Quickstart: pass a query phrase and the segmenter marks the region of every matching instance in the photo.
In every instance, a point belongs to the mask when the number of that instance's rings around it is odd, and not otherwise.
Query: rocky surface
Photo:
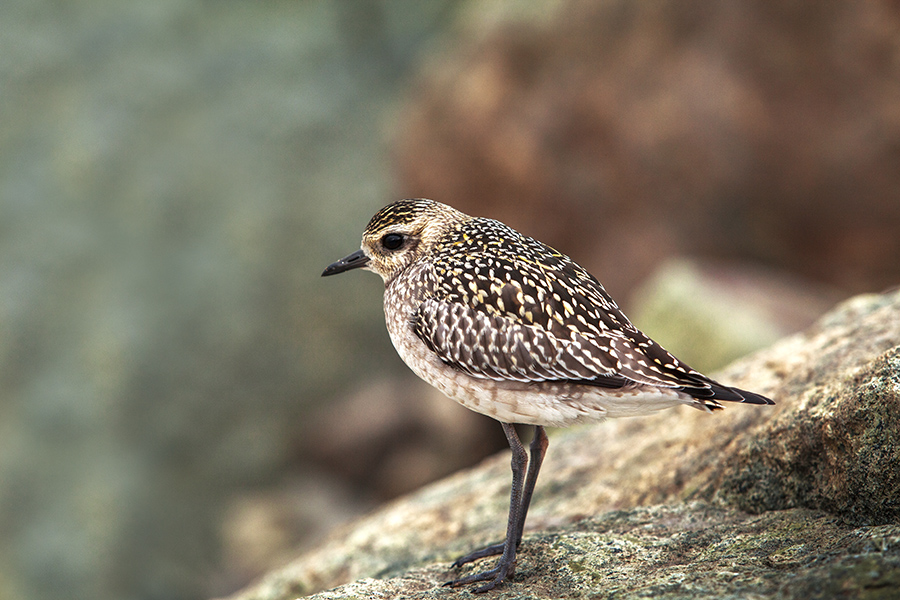
[[[738,362],[718,374],[722,380],[772,396],[776,407],[732,406],[712,415],[684,408],[634,420],[623,419],[554,433],[532,507],[515,578],[493,597],[510,598],[649,596],[667,598],[780,597],[785,598],[892,598],[900,587],[900,483],[900,292],[856,297],[840,305],[808,330]],[[502,537],[508,489],[508,455],[498,455],[477,468],[453,476],[392,503],[330,536],[329,540],[231,599],[236,600],[282,600],[340,586],[312,597],[462,597],[470,593],[435,587],[453,575],[448,566],[456,555]]]
[[[828,514],[798,508],[757,516],[698,503],[675,506],[640,507],[586,518],[557,531],[530,535],[521,552],[514,579],[490,594],[493,599],[622,598],[647,597],[669,599],[708,598],[860,598],[889,600],[895,598],[900,581],[900,525],[848,529]],[[309,597],[318,599],[381,598],[474,598],[470,592],[439,587],[454,574],[447,568],[449,556],[442,562],[408,568],[415,562],[383,565],[369,577]],[[273,580],[239,598],[297,598],[309,590],[297,582]]]

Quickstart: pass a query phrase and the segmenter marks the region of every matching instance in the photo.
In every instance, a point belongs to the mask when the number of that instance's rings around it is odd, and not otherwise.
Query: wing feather
[[[506,316],[491,316],[456,302],[442,301],[431,298],[424,301],[413,316],[413,327],[416,335],[445,362],[473,376],[497,380],[511,379],[526,382],[571,380],[576,381],[615,376],[614,369],[604,366],[594,355],[603,351],[595,341],[573,330],[569,339],[561,338],[536,325],[520,323]]]

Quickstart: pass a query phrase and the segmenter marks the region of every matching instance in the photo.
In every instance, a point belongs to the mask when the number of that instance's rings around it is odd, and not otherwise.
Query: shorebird
[[[374,271],[385,281],[384,308],[388,333],[399,355],[417,375],[463,406],[500,421],[512,451],[512,487],[505,540],[456,559],[453,569],[485,557],[501,555],[496,567],[447,582],[451,587],[484,582],[475,592],[489,591],[512,575],[532,494],[549,443],[544,426],[559,427],[611,417],[636,416],[683,404],[710,412],[723,407],[719,401],[772,404],[772,400],[755,393],[723,385],[684,364],[632,324],[597,279],[564,254],[493,219],[469,216],[447,205],[427,199],[403,199],[378,211],[364,230],[361,249],[326,267],[323,277],[358,268]],[[529,458],[513,424],[534,425]]]

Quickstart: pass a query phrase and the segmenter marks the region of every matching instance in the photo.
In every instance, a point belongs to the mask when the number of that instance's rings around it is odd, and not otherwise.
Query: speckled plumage
[[[380,210],[365,228],[361,250],[328,267],[324,276],[359,267],[377,272],[385,282],[384,305],[388,332],[400,356],[418,375],[464,406],[505,422],[538,425],[536,437],[543,436],[542,426],[561,426],[601,418],[639,415],[685,403],[704,410],[721,409],[720,400],[770,405],[772,401],[751,392],[725,386],[688,367],[631,324],[600,283],[569,257],[492,219],[471,217],[445,205],[424,198],[398,201]],[[532,444],[532,463],[538,462],[526,485],[525,507],[515,508],[515,476],[509,533],[495,584],[501,582],[514,563],[517,528],[519,537],[543,451]],[[525,453],[517,437],[505,426],[514,453]],[[487,580],[484,573],[454,583]]]
[[[632,325],[595,277],[565,255],[492,219],[471,217],[442,204],[426,199],[397,201],[378,212],[364,231],[363,251],[369,259],[366,267],[385,278],[385,312],[391,339],[402,357],[418,375],[467,407],[506,422],[560,426],[591,419],[641,414],[683,403],[706,409],[720,408],[719,400],[766,403],[759,395],[722,386],[684,364]],[[380,244],[381,237],[390,232],[403,236],[405,247],[389,252]],[[392,260],[398,252],[403,261]]]

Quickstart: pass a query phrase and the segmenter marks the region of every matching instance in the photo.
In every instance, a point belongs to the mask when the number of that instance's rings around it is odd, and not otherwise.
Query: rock
[[[840,312],[831,314],[803,335],[788,339],[764,354],[773,367],[773,376],[780,378],[780,391],[793,401],[786,410],[780,410],[750,442],[718,465],[716,473],[697,495],[712,496],[749,510],[758,511],[804,506],[824,509],[854,523],[887,523],[900,521],[900,307],[900,292],[888,295],[858,297],[844,304]]]
[[[678,358],[701,372],[714,371],[737,359],[809,326],[842,296],[833,291],[775,270],[756,267],[740,262],[713,261],[684,257],[673,257],[663,262],[632,294],[628,314],[638,327],[666,348],[677,349]]]
[[[718,374],[721,380],[772,396],[776,407],[731,405],[712,415],[684,407],[635,420],[622,419],[554,433],[534,499],[515,577],[491,597],[525,598],[653,595],[669,598],[778,597],[893,597],[900,582],[900,514],[898,510],[900,459],[900,293],[856,297],[838,306],[806,331],[736,363]],[[460,553],[502,538],[509,482],[508,454],[503,453],[468,471],[461,472],[389,504],[332,534],[324,543],[235,596],[231,600],[281,600],[340,586],[313,598],[390,597],[428,598],[449,595],[439,584],[453,576],[448,564]]]
[[[817,3],[750,0],[731,2],[665,0],[655,1],[553,2],[554,14],[521,19],[520,2],[506,4],[505,19],[492,3],[475,3],[457,37],[426,65],[404,113],[396,152],[403,190],[448,202],[467,213],[492,216],[577,258],[621,299],[666,256],[682,254],[754,259],[854,293],[882,289],[900,278],[900,171],[896,149],[900,140],[900,63],[896,41],[900,32],[900,12],[895,2],[836,0],[825,10]]]
[[[233,495],[222,519],[220,532],[222,573],[218,580],[219,589],[236,590],[257,578],[271,568],[271,564],[284,564],[304,548],[312,547],[336,527],[372,508],[374,504],[366,498],[361,498],[358,490],[343,484],[328,473],[307,470],[296,474],[293,479],[270,489],[250,491],[241,495]]]
[[[391,499],[477,462],[484,457],[509,445],[493,421],[444,398],[437,390],[410,374],[406,377],[374,378],[341,401],[336,401],[310,417],[307,429],[298,441],[298,449],[309,463],[382,501]]]
[[[675,598],[777,597],[782,598],[894,598],[900,581],[900,526],[895,525],[847,530],[827,514],[800,508],[754,516],[697,502],[674,506],[640,507],[587,518],[559,531],[530,535],[522,548],[515,578],[490,594],[493,599],[598,598],[638,597]],[[455,592],[439,586],[449,577],[445,563],[407,569],[397,564],[377,575],[385,578],[368,577],[309,597],[317,600],[355,598],[397,598],[423,599],[472,596],[466,592]],[[287,600],[303,593],[303,587],[279,589],[274,585],[235,598]]]

